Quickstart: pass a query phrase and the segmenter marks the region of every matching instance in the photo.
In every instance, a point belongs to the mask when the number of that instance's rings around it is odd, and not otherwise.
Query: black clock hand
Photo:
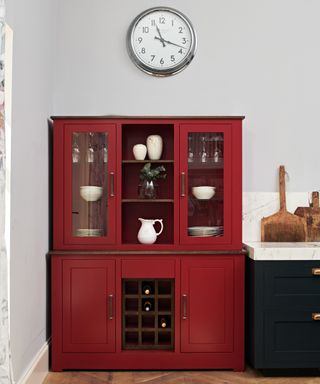
[[[160,40],[162,42],[163,46],[165,46],[164,42],[168,44],[169,44],[179,47],[183,49],[187,49],[187,48],[172,42],[164,39],[158,38],[160,37],[155,36],[154,39]]]
[[[164,48],[166,46],[163,39],[162,39],[157,36],[155,36],[154,39],[156,39],[162,42]]]
[[[161,41],[163,45],[163,47],[167,46],[165,45],[163,37],[161,35],[159,27],[156,25],[156,28],[160,38],[159,38],[155,36],[155,39],[157,39]]]
[[[164,42],[167,42],[165,43],[170,44],[184,49],[188,49],[187,48],[172,42],[167,40],[164,40]]]

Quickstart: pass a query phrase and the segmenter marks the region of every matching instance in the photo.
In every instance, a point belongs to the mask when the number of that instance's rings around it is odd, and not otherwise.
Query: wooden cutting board
[[[319,196],[319,192],[312,192],[312,207],[298,207],[295,212],[295,215],[305,218],[307,226],[307,232],[306,241],[313,242],[320,241],[320,219]]]
[[[284,166],[280,166],[279,171],[279,180],[280,202],[280,210],[276,213],[268,217],[263,218],[261,221],[261,241],[266,242],[300,242],[305,241],[307,230],[305,218],[289,213],[286,208],[285,179],[285,170]]]

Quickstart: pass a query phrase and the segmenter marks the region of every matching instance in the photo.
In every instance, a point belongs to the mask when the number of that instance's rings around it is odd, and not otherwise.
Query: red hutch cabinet
[[[244,256],[242,247],[242,117],[147,118],[109,117],[53,117],[53,154],[54,175],[53,214],[52,287],[52,370],[59,371],[66,369],[244,369]],[[133,151],[133,146],[149,143],[146,158],[142,152]]]

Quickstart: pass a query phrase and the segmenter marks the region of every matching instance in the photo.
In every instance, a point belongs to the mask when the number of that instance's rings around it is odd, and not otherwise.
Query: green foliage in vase
[[[158,179],[165,179],[166,177],[166,173],[164,173],[166,170],[164,166],[162,165],[155,168],[151,169],[151,163],[146,163],[142,169],[140,171],[140,179],[148,181],[148,182],[157,180]]]

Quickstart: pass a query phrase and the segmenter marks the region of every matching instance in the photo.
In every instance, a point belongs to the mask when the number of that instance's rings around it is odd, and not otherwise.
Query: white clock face
[[[196,44],[196,37],[190,21],[179,12],[169,8],[154,8],[144,12],[135,19],[130,28],[128,34],[128,47],[130,56],[138,67],[148,73],[159,75],[169,75],[180,71],[191,61],[194,55]]]

